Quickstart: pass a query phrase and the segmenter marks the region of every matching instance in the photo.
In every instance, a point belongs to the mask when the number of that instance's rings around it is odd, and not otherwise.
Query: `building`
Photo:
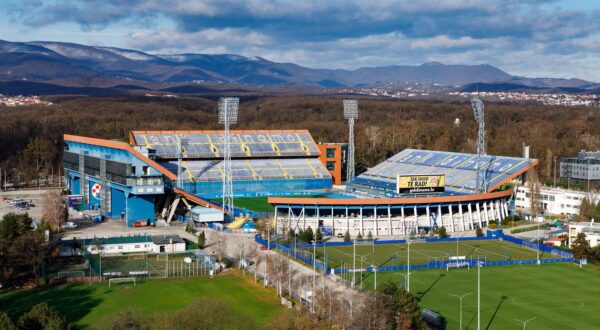
[[[583,150],[578,152],[576,157],[563,158],[560,163],[560,176],[563,181],[567,181],[568,183],[577,184],[583,187],[600,187],[600,151],[592,152]]]
[[[597,194],[565,189],[549,187],[540,187],[539,198],[538,204],[541,211],[546,215],[578,215],[581,202],[585,197],[593,201],[600,200],[600,195]],[[515,205],[516,209],[524,213],[529,213],[531,206],[531,197],[530,188],[526,185],[517,187],[515,197]]]
[[[321,154],[319,158],[332,177],[332,181],[334,185],[341,185],[343,180],[345,180],[346,168],[345,169],[346,161],[347,144],[332,143],[328,143],[324,144],[320,143],[317,145],[319,149]]]
[[[195,206],[206,207],[224,211],[209,199],[222,197],[223,167],[223,146],[224,136],[222,131],[132,131],[129,143],[64,134],[64,153],[65,187],[72,195],[81,196],[82,210],[96,210],[106,218],[123,219],[129,226],[139,221],[152,223],[159,217],[169,222],[177,217],[181,219]],[[233,189],[236,196],[253,196],[262,195],[307,193],[332,187],[332,177],[319,160],[320,150],[307,130],[233,131],[231,148],[233,175]]]
[[[357,176],[348,186],[350,193],[343,198],[296,198],[272,197],[267,200],[275,207],[274,216],[277,230],[284,233],[290,230],[300,231],[308,227],[321,229],[324,233],[337,236],[342,235],[347,231],[354,237],[360,233],[364,238],[370,231],[373,236],[393,236],[414,234],[444,226],[449,232],[464,231],[485,227],[492,221],[498,221],[509,215],[508,202],[514,192],[504,185],[538,163],[535,159],[495,156],[485,156],[481,159],[482,183],[483,191],[476,191],[477,163],[477,155],[460,153],[407,149]],[[420,191],[404,192],[400,177],[414,178],[418,180],[425,179],[429,185]]]
[[[568,238],[569,240],[569,246],[570,248],[580,232],[586,234],[586,239],[589,243],[591,248],[597,246],[600,240],[600,224],[596,223],[593,219],[591,222],[573,222],[569,224]]]
[[[177,235],[164,235],[148,236],[144,235],[142,236],[134,236],[116,237],[89,239],[84,240],[82,244],[86,250],[92,254],[99,254],[97,253],[108,254],[135,253],[165,253],[186,252],[186,244],[184,240]]]

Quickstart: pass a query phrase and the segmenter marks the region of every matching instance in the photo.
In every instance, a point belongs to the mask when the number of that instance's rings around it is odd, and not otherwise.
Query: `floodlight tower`
[[[231,156],[231,138],[229,128],[231,124],[236,124],[238,115],[239,98],[229,97],[221,97],[219,100],[219,123],[224,125],[223,162],[223,203],[222,205],[224,210],[233,221],[234,217],[233,188],[232,176],[233,176]]]
[[[186,138],[180,138],[179,140],[178,161],[177,186],[178,188],[183,189],[182,168],[182,160],[184,151],[184,147],[188,147],[188,139]]]
[[[476,192],[483,192],[484,188],[484,174],[482,170],[482,166],[481,161],[482,157],[486,155],[485,146],[485,130],[484,109],[484,105],[482,101],[477,98],[473,98],[471,102],[475,118],[478,124],[477,152],[477,158],[476,169],[477,173],[476,180]]]
[[[357,118],[358,120],[358,104],[357,100],[343,100],[344,114],[344,118],[348,120],[349,130],[348,148],[347,161],[347,176],[346,183],[350,182],[354,179],[355,175],[355,156],[354,133],[354,123]]]

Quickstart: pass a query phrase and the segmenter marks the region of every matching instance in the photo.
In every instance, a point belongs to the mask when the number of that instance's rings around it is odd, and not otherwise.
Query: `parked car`
[[[139,220],[135,222],[134,222],[132,226],[135,227],[144,227],[148,225],[148,221],[146,220]]]
[[[74,229],[78,227],[74,222],[69,221],[62,225],[62,228],[65,229]]]

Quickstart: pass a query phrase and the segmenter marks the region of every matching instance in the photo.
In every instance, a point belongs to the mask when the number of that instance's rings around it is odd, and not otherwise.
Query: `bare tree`
[[[365,133],[369,142],[369,148],[370,150],[374,150],[377,146],[379,142],[381,135],[381,130],[379,127],[375,126],[370,126],[365,129]]]
[[[537,216],[540,210],[539,207],[540,188],[540,184],[537,173],[535,167],[527,172],[527,183],[530,193],[530,204],[532,220]]]
[[[60,191],[49,191],[43,195],[43,201],[42,220],[49,226],[54,230],[59,230],[64,223],[67,219],[67,210],[65,200],[63,196]]]
[[[226,238],[224,234],[220,232],[214,232],[212,235],[213,245],[212,243],[214,250],[216,258],[220,265],[221,264],[226,255],[227,243],[227,242]]]
[[[11,255],[20,262],[31,267],[31,270],[35,280],[35,285],[38,286],[39,282],[41,267],[49,252],[49,247],[44,234],[40,232],[31,231],[16,239],[11,248]]]
[[[245,275],[245,269],[248,265],[247,258],[247,249],[246,245],[244,241],[240,241],[236,246],[236,257],[238,260],[238,269],[243,269]]]
[[[260,252],[260,248],[258,244],[254,243],[251,243],[248,249],[248,252],[246,257],[247,259],[248,260],[254,264],[254,281],[256,284],[257,280],[257,274],[259,270],[259,266],[262,260]]]
[[[288,279],[289,265],[288,259],[279,254],[271,254],[267,256],[267,261],[269,265],[268,272],[269,279],[271,279],[275,285],[279,296],[283,296],[284,284]]]

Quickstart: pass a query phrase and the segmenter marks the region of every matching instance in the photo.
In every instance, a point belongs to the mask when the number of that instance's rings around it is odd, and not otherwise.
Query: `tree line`
[[[102,138],[127,140],[130,130],[219,129],[216,99],[189,97],[166,99],[135,97],[69,97],[51,99],[56,105],[51,107],[33,106],[0,109],[0,169],[7,170],[8,182],[20,185],[50,184],[49,180],[61,170],[63,141],[61,136],[66,133]],[[413,148],[475,153],[477,126],[469,103],[379,99],[359,99],[360,113],[356,126],[356,160],[358,174],[405,148]],[[600,150],[600,112],[595,109],[523,104],[486,103],[487,153],[495,155],[520,156],[523,143],[531,146],[531,157],[541,160],[538,171],[542,179],[552,178],[554,157],[573,156],[579,149]],[[340,98],[321,96],[266,96],[241,98],[238,123],[232,129],[308,129],[317,142],[346,142],[348,133]]]

